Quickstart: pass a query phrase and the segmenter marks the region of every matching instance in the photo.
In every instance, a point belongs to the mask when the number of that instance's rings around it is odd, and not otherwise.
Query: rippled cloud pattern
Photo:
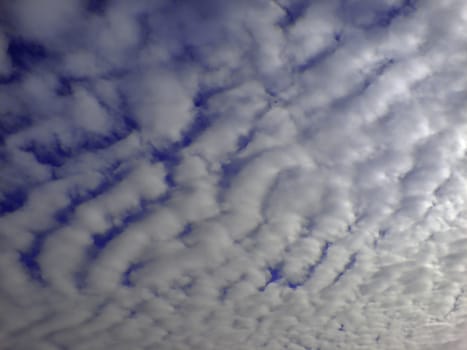
[[[99,350],[103,349],[180,350],[338,350],[462,350],[467,348],[467,8],[465,0],[339,0],[319,1],[289,0],[170,0],[104,1],[20,0],[0,3],[0,348],[7,350]]]

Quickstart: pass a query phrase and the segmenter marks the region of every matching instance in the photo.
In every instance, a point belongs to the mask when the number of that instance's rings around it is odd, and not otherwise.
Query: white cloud
[[[169,2],[71,2],[25,1],[0,6],[9,14],[0,37],[0,139],[0,266],[0,342],[8,349],[131,349],[389,349],[463,349],[466,345],[466,255],[467,144],[466,7],[463,1],[424,2],[406,1],[335,1],[321,2],[287,1],[222,3],[210,0]]]

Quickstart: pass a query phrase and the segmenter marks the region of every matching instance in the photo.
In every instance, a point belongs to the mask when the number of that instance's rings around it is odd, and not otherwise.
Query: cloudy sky
[[[0,2],[0,349],[5,350],[264,350],[467,350],[467,3],[462,0],[65,0],[18,0]]]

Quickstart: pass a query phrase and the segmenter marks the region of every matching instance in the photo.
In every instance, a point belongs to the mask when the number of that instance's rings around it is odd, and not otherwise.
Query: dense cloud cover
[[[196,349],[265,350],[467,349],[467,315],[467,3],[462,0],[338,0],[314,1],[292,0],[207,0],[107,1],[20,0],[0,2],[0,348],[7,350]]]

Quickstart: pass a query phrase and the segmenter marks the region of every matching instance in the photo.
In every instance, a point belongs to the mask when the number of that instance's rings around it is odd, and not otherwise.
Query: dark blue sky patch
[[[332,44],[331,46],[325,48],[316,54],[315,54],[308,58],[305,62],[301,63],[295,68],[298,73],[302,73],[306,71],[315,67],[321,63],[322,63],[335,53],[335,52],[337,48],[336,44]]]
[[[31,279],[42,284],[46,283],[43,277],[41,268],[37,260],[41,252],[46,238],[52,231],[44,231],[35,234],[30,246],[27,250],[18,252],[19,254],[18,258],[20,263],[25,269]]]
[[[132,116],[128,114],[124,114],[122,117],[122,121],[124,126],[126,130],[132,131],[134,130],[138,130],[140,127],[136,119],[132,117]]]
[[[173,171],[172,171],[168,173],[164,176],[164,181],[166,185],[170,188],[174,188],[176,186],[176,182],[174,176]]]
[[[390,232],[388,228],[385,228],[378,230],[378,235],[379,239],[384,239],[389,233]]]
[[[283,264],[282,262],[272,267],[268,267],[269,278],[266,282],[264,286],[259,289],[261,292],[265,290],[269,284],[277,282],[281,280],[283,276],[282,275],[282,270]]]
[[[304,282],[295,282],[287,281],[287,287],[294,290],[298,288],[304,284]]]
[[[57,80],[55,91],[57,95],[62,96],[68,96],[72,94],[73,92],[73,85],[72,80],[67,78],[68,77],[60,76]]]
[[[12,135],[25,129],[31,126],[32,120],[29,116],[24,114],[20,115],[6,114],[0,114],[0,143],[8,136]]]
[[[282,265],[280,264],[273,267],[268,268],[268,271],[270,275],[270,277],[267,283],[273,283],[281,279],[282,277]]]
[[[179,146],[176,144],[169,147],[157,149],[159,148],[152,147],[150,151],[151,159],[152,162],[159,162],[163,164],[166,172],[166,175],[164,179],[166,184],[170,189],[176,186],[174,174],[175,168],[180,162],[181,158],[179,154]]]
[[[198,113],[189,127],[182,133],[181,144],[181,148],[187,147],[191,145],[205,130],[211,126],[212,122],[211,118],[202,113]]]
[[[83,133],[81,136],[81,143],[79,147],[86,151],[91,151],[89,152],[98,151],[109,147],[122,139],[124,137],[118,132],[112,131],[106,134],[92,133]]]
[[[321,254],[318,260],[315,264],[310,266],[308,270],[308,278],[311,277],[311,276],[319,265],[323,263],[327,256],[329,248],[331,247],[333,243],[328,241],[326,241],[322,248]]]
[[[40,267],[35,257],[25,252],[19,252],[19,261],[21,264],[26,270],[28,274],[31,279],[42,284],[44,283],[44,280],[42,276],[42,272]]]
[[[393,58],[388,58],[378,64],[374,70],[365,78],[360,89],[361,89],[360,93],[367,89],[369,86],[375,82],[377,78],[378,78],[389,68],[396,62]]]
[[[177,235],[177,239],[182,239],[190,235],[192,231],[192,226],[191,224],[187,224],[181,232]]]
[[[281,5],[279,1],[276,1],[276,4],[281,7],[284,12],[284,14],[280,21],[276,24],[280,27],[284,29],[295,24],[300,18],[304,16],[305,12],[312,2],[308,0],[296,0],[287,6]]]
[[[333,284],[337,283],[343,276],[343,275],[351,269],[352,269],[355,264],[357,260],[357,253],[353,253],[355,254],[352,254],[349,260],[344,267],[343,271],[340,272],[335,278],[333,282]]]
[[[55,87],[55,93],[59,96],[69,96],[73,94],[74,89],[77,84],[84,88],[92,92],[91,90],[93,79],[88,77],[82,76],[77,76],[61,74],[58,74],[56,78]]]
[[[109,0],[87,0],[86,5],[86,10],[91,13],[94,14],[99,15],[103,15],[105,12],[109,4]]]
[[[416,0],[404,0],[400,5],[396,5],[390,7],[384,11],[377,13],[374,25],[382,27],[387,27],[391,25],[393,21],[399,17],[409,15],[416,11]]]
[[[244,162],[237,160],[232,159],[232,160],[222,164],[221,167],[221,174],[220,178],[219,183],[220,188],[225,189],[229,188],[231,185],[232,180],[238,175],[243,168]]]
[[[207,103],[209,99],[213,94],[212,92],[208,90],[208,91],[199,91],[193,99],[193,105],[198,108],[202,107],[206,107]]]
[[[398,4],[392,5],[385,4],[381,2],[374,2],[370,0],[368,1],[342,1],[341,14],[345,20],[358,27],[366,31],[377,30],[384,30],[391,26],[395,20],[412,15],[416,10],[417,0],[400,0]]]
[[[94,250],[92,255],[96,254],[96,257],[101,250],[105,249],[110,242],[115,238],[123,233],[125,229],[128,224],[128,219],[123,219],[124,223],[119,226],[114,226],[109,229],[105,232],[100,234],[97,233],[92,235],[93,246],[97,249]]]
[[[54,214],[54,218],[57,222],[61,224],[65,224],[68,223],[74,213],[75,209],[74,205],[70,203],[71,204],[63,208],[58,209]]]
[[[15,71],[5,75],[0,74],[0,85],[7,85],[15,83],[19,81],[21,81],[20,80],[22,76],[19,72]]]
[[[97,151],[108,148],[111,146],[124,139],[132,132],[131,128],[133,125],[129,119],[126,119],[124,124],[122,120],[120,123],[121,125],[119,128],[118,126],[106,133],[99,133],[91,132],[81,133],[80,137],[81,141],[75,153],[77,154],[81,151]],[[115,124],[119,123],[119,121],[115,121]]]
[[[336,32],[334,35],[334,40],[337,42],[341,42],[341,41],[343,37],[343,33],[341,32]]]
[[[379,63],[372,71],[359,82],[355,84],[347,94],[341,97],[335,99],[331,105],[335,108],[344,109],[357,98],[363,94],[370,88],[385,71],[395,63],[395,60],[391,58],[388,58]]]
[[[164,165],[171,166],[175,166],[179,163],[181,159],[177,149],[173,147],[163,148],[155,148],[155,147],[150,150],[150,153],[152,157],[152,161],[157,162],[163,163]]]
[[[18,37],[12,37],[9,41],[7,51],[7,53],[12,63],[15,68],[23,70],[27,70],[31,68],[36,64],[41,62],[45,60],[49,55],[45,47],[41,43],[30,40],[28,40]]]
[[[240,135],[237,140],[237,148],[236,152],[240,152],[246,148],[254,138],[255,134],[255,130],[251,130],[246,134],[244,135]]]
[[[196,46],[189,44],[184,44],[172,57],[172,63],[179,64],[193,64],[199,62],[201,62],[201,57],[198,52]]]
[[[0,197],[0,216],[2,216],[15,211],[19,209],[26,203],[27,199],[27,193],[26,189],[22,188],[18,188],[2,193]]]
[[[202,88],[198,91],[193,99],[193,105],[197,108],[207,108],[208,106],[209,99],[216,95],[225,91],[232,87],[228,86],[219,86],[215,87],[209,86],[211,87],[206,87]]]
[[[103,234],[94,234],[90,237],[92,237],[93,244],[96,249],[97,247],[97,250],[101,250],[105,248],[110,241],[117,236],[122,233],[122,229],[118,227],[113,227],[107,231]]]
[[[144,263],[142,262],[138,262],[134,263],[130,263],[130,264],[123,274],[121,280],[121,284],[126,287],[130,288],[135,286],[131,278],[132,273],[144,267]]]
[[[21,150],[31,153],[34,157],[38,163],[54,167],[59,167],[63,165],[66,161],[72,154],[72,150],[62,144],[56,135],[50,143],[41,143],[38,141],[33,140],[31,141],[21,148]]]

